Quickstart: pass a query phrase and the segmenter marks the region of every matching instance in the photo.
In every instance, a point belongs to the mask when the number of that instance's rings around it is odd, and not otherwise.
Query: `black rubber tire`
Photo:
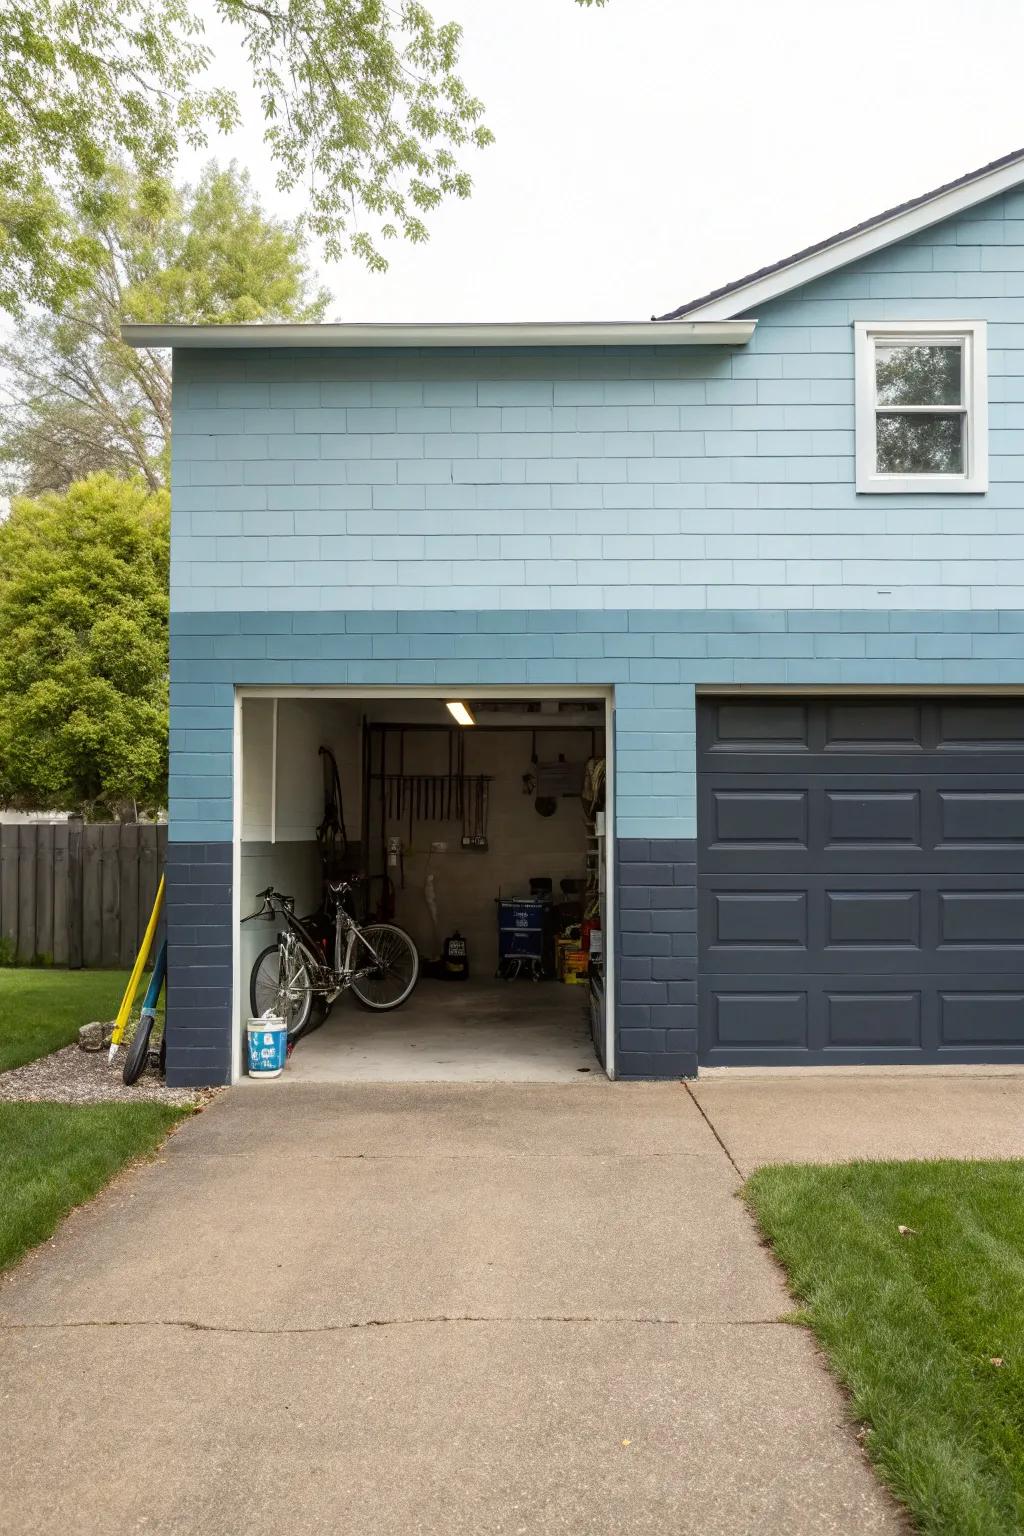
[[[250,1005],[253,1018],[260,1017],[261,1010],[256,995],[256,980],[261,964],[268,956],[279,954],[280,946],[276,943],[266,947],[257,957],[253,965],[250,978]],[[293,1044],[316,1026],[313,1021],[316,999],[311,997],[308,1010],[292,1029],[288,1029],[288,1042]],[[307,972],[309,971],[308,961],[305,961]]]
[[[148,1062],[150,1037],[154,1022],[151,1016],[146,1015],[137,1026],[126,1056],[122,1074],[123,1082],[129,1086],[135,1084],[142,1074]]]
[[[403,1005],[411,996],[419,980],[419,957],[415,944],[409,935],[395,924],[387,923],[368,924],[362,931],[369,937],[374,934],[396,935],[411,960],[411,978],[405,991],[393,1000],[382,1003],[374,1000],[360,991],[361,983],[354,980],[350,983],[350,990],[360,1005],[370,1011],[377,1012],[387,1012]]]
[[[331,1010],[331,1005],[327,1004],[321,997],[314,997],[308,1022],[302,1033],[302,1039],[314,1032],[326,1022]]]

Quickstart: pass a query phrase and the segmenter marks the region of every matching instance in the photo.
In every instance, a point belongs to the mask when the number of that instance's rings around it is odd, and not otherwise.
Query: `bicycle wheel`
[[[262,1017],[268,1010],[285,1020],[289,1042],[294,1042],[307,1030],[313,1011],[313,995],[311,990],[312,968],[304,949],[299,945],[289,954],[279,945],[271,945],[261,952],[254,963],[250,984],[250,1003],[253,1017]]]
[[[390,924],[372,924],[358,931],[366,945],[356,935],[351,954],[351,962],[357,974],[352,977],[351,988],[361,1005],[375,1011],[387,1011],[398,1007],[406,1001],[414,989],[418,979],[419,965],[418,953],[411,939],[402,929]]]
[[[127,1053],[122,1074],[123,1082],[127,1085],[132,1085],[138,1080],[148,1063],[149,1043],[154,1021],[152,1015],[145,1015],[140,1018]]]

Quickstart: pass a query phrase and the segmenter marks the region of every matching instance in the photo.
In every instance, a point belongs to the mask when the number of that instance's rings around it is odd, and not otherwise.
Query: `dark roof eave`
[[[770,276],[820,254],[857,236],[914,210],[1024,159],[1024,149],[1019,149],[924,194],[908,200],[765,267],[689,301],[666,314],[651,316],[654,321],[672,321],[682,319],[712,303],[737,293]]]

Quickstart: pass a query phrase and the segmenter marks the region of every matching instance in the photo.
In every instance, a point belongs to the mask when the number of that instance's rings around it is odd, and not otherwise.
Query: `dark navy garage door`
[[[1024,702],[991,698],[735,698],[702,699],[698,710],[700,1050],[704,1064],[1024,1060]]]

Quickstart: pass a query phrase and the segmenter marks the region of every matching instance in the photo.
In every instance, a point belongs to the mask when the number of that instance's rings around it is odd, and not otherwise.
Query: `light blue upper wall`
[[[172,602],[175,611],[710,608],[1003,609],[1024,606],[1024,192],[1012,192],[759,309],[757,332],[747,348],[409,353],[180,351],[175,358]],[[990,491],[980,496],[858,496],[854,489],[852,320],[934,318],[989,320]]]

